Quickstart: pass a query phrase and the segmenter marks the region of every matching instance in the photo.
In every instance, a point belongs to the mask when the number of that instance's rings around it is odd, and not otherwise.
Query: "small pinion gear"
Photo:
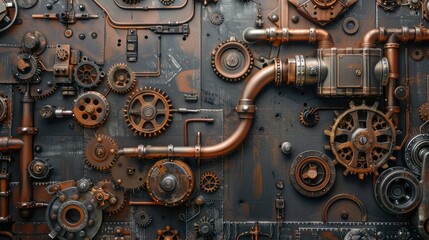
[[[313,127],[317,125],[320,120],[320,116],[316,108],[310,108],[300,112],[299,120],[302,125],[306,127]]]
[[[411,59],[417,62],[421,62],[424,58],[425,56],[425,52],[420,48],[415,47],[410,50],[410,55]]]
[[[218,177],[215,173],[211,172],[207,172],[203,174],[200,179],[200,186],[203,191],[207,193],[211,193],[215,192],[218,188],[219,186],[219,182],[220,182]]]
[[[136,224],[141,227],[148,227],[152,222],[152,214],[147,210],[142,210],[138,212],[137,213],[135,217]]]
[[[94,139],[92,139],[86,144],[85,155],[85,162],[90,166],[100,171],[106,170],[112,167],[117,158],[116,152],[118,151],[118,146],[116,142],[110,137],[103,134],[96,134]]]
[[[220,12],[213,12],[210,16],[210,22],[215,25],[221,25],[224,21],[224,17],[222,13]]]
[[[108,74],[107,78],[107,82],[112,91],[119,94],[124,94],[129,92],[134,89],[134,88],[136,84],[136,79],[135,74],[131,69],[131,68],[126,65],[122,63],[121,64],[117,64],[111,67]]]
[[[429,103],[426,103],[422,104],[419,108],[419,115],[422,121],[425,122],[429,120]]]

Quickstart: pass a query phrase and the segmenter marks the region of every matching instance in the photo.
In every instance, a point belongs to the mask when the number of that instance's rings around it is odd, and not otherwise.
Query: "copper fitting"
[[[21,149],[24,143],[23,142],[21,139],[6,137],[1,137],[0,140],[0,152],[16,151]]]
[[[371,30],[365,34],[366,35],[362,38],[360,46],[363,48],[375,48],[377,43],[387,42],[388,36],[394,34],[397,38],[399,42],[418,42],[425,41],[429,40],[429,34],[428,29],[422,26],[417,26],[410,28],[406,27],[396,28],[379,28]]]

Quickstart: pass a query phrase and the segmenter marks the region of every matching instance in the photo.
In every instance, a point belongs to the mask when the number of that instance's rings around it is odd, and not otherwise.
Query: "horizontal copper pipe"
[[[158,202],[154,202],[138,201],[130,201],[129,204],[131,206],[156,206],[163,205],[162,203]]]
[[[275,80],[277,75],[281,80],[287,82],[282,76],[287,77],[287,66],[278,60],[277,64],[271,65],[262,69],[253,76],[248,82],[242,94],[240,102],[236,109],[239,114],[240,122],[234,133],[224,141],[218,144],[211,146],[179,146],[177,147],[172,145],[166,146],[148,146],[140,145],[136,148],[125,148],[119,151],[118,154],[126,156],[144,158],[184,157],[192,157],[204,159],[215,158],[228,154],[240,146],[248,134],[252,126],[253,118],[256,108],[253,104],[255,98],[264,87]]]
[[[409,27],[394,28],[384,28],[380,27],[380,28],[373,29],[366,33],[362,39],[360,46],[364,48],[375,48],[377,43],[386,42],[389,36],[393,34],[398,38],[398,42],[414,42],[429,41],[429,33],[427,28],[421,26],[416,27],[407,28]]]
[[[1,137],[0,140],[0,152],[16,151],[21,149],[24,144],[24,143],[21,139],[6,137]]]
[[[318,48],[330,48],[334,46],[333,40],[330,34],[326,30],[313,28],[305,29],[274,28],[259,29],[251,28],[246,28],[243,33],[243,38],[245,41],[250,43],[258,41],[268,41],[277,46],[282,43],[295,42],[306,42],[318,44],[317,45]]]

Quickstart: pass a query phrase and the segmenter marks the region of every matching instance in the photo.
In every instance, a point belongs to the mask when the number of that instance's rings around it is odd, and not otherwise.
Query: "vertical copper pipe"
[[[32,212],[31,208],[35,207],[32,201],[32,196],[33,192],[31,180],[27,171],[27,169],[33,157],[33,136],[37,131],[34,127],[34,98],[31,97],[28,91],[28,86],[27,91],[23,97],[22,102],[22,114],[20,126],[17,131],[21,136],[21,140],[23,141],[23,145],[20,151],[19,168],[19,201],[17,204],[17,208],[19,208],[21,217],[27,218],[31,216]]]
[[[397,115],[401,110],[397,104],[396,99],[394,94],[399,76],[398,62],[399,48],[397,36],[393,34],[389,37],[388,41],[385,45],[385,50],[384,54],[388,61],[389,65],[389,78],[386,89],[386,105],[387,111],[393,111],[394,115],[393,116],[393,121],[396,126],[398,124],[398,120]]]
[[[0,222],[9,220],[9,212],[8,201],[9,203],[8,194],[9,196],[8,187],[8,183],[9,177],[10,175],[6,173],[0,173]]]

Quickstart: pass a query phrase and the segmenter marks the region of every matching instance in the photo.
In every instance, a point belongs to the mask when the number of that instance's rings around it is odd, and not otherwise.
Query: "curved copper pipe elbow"
[[[333,39],[330,33],[327,31],[323,29],[316,29],[316,36],[318,44],[318,48],[330,48],[334,47],[334,44]]]
[[[375,28],[377,29],[373,29],[367,32],[362,39],[361,42],[360,46],[363,48],[371,48],[376,47],[376,43],[380,41],[381,41],[381,32],[382,32],[380,28]]]

